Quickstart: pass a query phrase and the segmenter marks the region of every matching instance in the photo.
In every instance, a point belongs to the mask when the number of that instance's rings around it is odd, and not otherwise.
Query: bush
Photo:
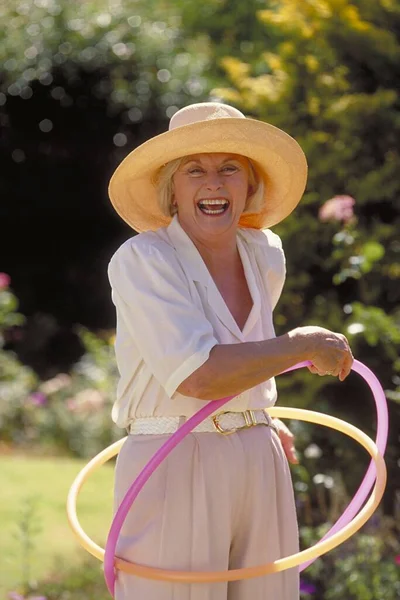
[[[110,600],[110,595],[106,587],[101,564],[93,558],[88,558],[81,566],[68,569],[65,569],[65,565],[61,563],[56,565],[53,572],[46,580],[41,582],[33,589],[28,590],[26,594],[20,594],[18,590],[10,592],[7,600],[86,600],[89,598],[99,600]]]
[[[307,569],[302,577],[302,586],[305,592],[304,597],[322,600],[373,600],[383,599],[388,600],[397,600],[400,596],[400,584],[399,573],[400,555],[399,532],[393,519],[380,516],[376,513],[362,530],[345,543],[316,562]],[[328,528],[325,526],[317,528],[304,527],[300,529],[302,542],[307,547],[317,542],[326,532]]]
[[[68,374],[62,373],[47,381],[40,381],[32,370],[22,365],[13,353],[4,350],[4,344],[11,330],[14,336],[18,331],[17,326],[23,323],[23,317],[17,313],[18,301],[8,288],[9,280],[3,278],[3,286],[0,290],[0,330],[1,334],[0,359],[0,432],[2,443],[14,449],[34,451],[35,447],[40,453],[47,452],[84,457],[91,457],[108,445],[122,436],[123,432],[114,426],[111,419],[111,409],[116,385],[117,369],[114,354],[112,338],[103,340],[82,327],[78,331],[86,350],[84,355]]]

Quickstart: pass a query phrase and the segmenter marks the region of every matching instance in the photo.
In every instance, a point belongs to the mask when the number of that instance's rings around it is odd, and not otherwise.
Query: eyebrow
[[[231,158],[224,159],[221,164],[225,164],[227,162],[235,161],[240,162],[240,160],[239,159],[232,156]],[[185,165],[191,162],[194,162],[198,164],[201,164],[201,161],[198,159],[188,159],[183,162],[183,165]]]

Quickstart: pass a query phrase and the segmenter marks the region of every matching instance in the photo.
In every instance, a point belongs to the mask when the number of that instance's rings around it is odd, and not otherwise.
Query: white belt
[[[259,425],[263,425],[273,428],[277,434],[277,429],[266,409],[261,409],[257,410],[247,410],[243,412],[222,412],[207,418],[194,428],[192,432],[216,432],[227,435],[243,429]],[[135,419],[127,428],[128,434],[170,434],[175,432],[189,418],[176,416],[177,417],[148,417]]]

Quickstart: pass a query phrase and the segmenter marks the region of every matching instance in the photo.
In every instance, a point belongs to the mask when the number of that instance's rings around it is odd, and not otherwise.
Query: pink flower
[[[394,560],[395,560],[395,563],[400,566],[400,555],[397,555]]]
[[[3,289],[5,289],[9,287],[11,280],[10,276],[8,274],[1,272],[0,273],[0,290]]]
[[[71,377],[64,373],[60,373],[55,377],[42,383],[39,388],[39,392],[40,391],[47,395],[50,395],[58,392],[69,385],[71,381]]]
[[[36,405],[37,406],[42,406],[46,404],[47,402],[47,398],[44,393],[39,392],[35,392],[30,394],[29,398],[32,404]]]
[[[67,409],[71,412],[75,412],[77,408],[77,404],[74,398],[73,397],[67,399],[66,402]]]
[[[355,203],[355,199],[347,195],[338,195],[340,196],[335,196],[324,203],[320,209],[318,216],[321,221],[342,221],[346,223],[350,222],[354,216],[354,212],[353,207]]]
[[[305,594],[310,595],[314,594],[316,591],[316,586],[315,586],[311,583],[305,582],[304,580],[300,579],[300,592]]]
[[[68,410],[72,412],[83,413],[87,413],[99,410],[103,407],[104,403],[104,398],[102,394],[99,390],[89,388],[80,391],[72,398],[67,399],[67,406]]]

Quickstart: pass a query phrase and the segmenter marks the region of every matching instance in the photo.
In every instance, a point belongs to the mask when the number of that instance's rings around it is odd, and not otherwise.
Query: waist
[[[240,412],[227,411],[218,413],[212,416],[208,417],[195,427],[192,432],[199,432],[219,433],[223,435],[232,434],[239,430],[257,426],[266,426],[278,431],[266,409],[257,409]],[[157,434],[171,434],[176,432],[178,428],[184,424],[188,419],[187,417],[171,416],[172,417],[155,416],[150,417],[136,418],[127,428],[128,435]]]

